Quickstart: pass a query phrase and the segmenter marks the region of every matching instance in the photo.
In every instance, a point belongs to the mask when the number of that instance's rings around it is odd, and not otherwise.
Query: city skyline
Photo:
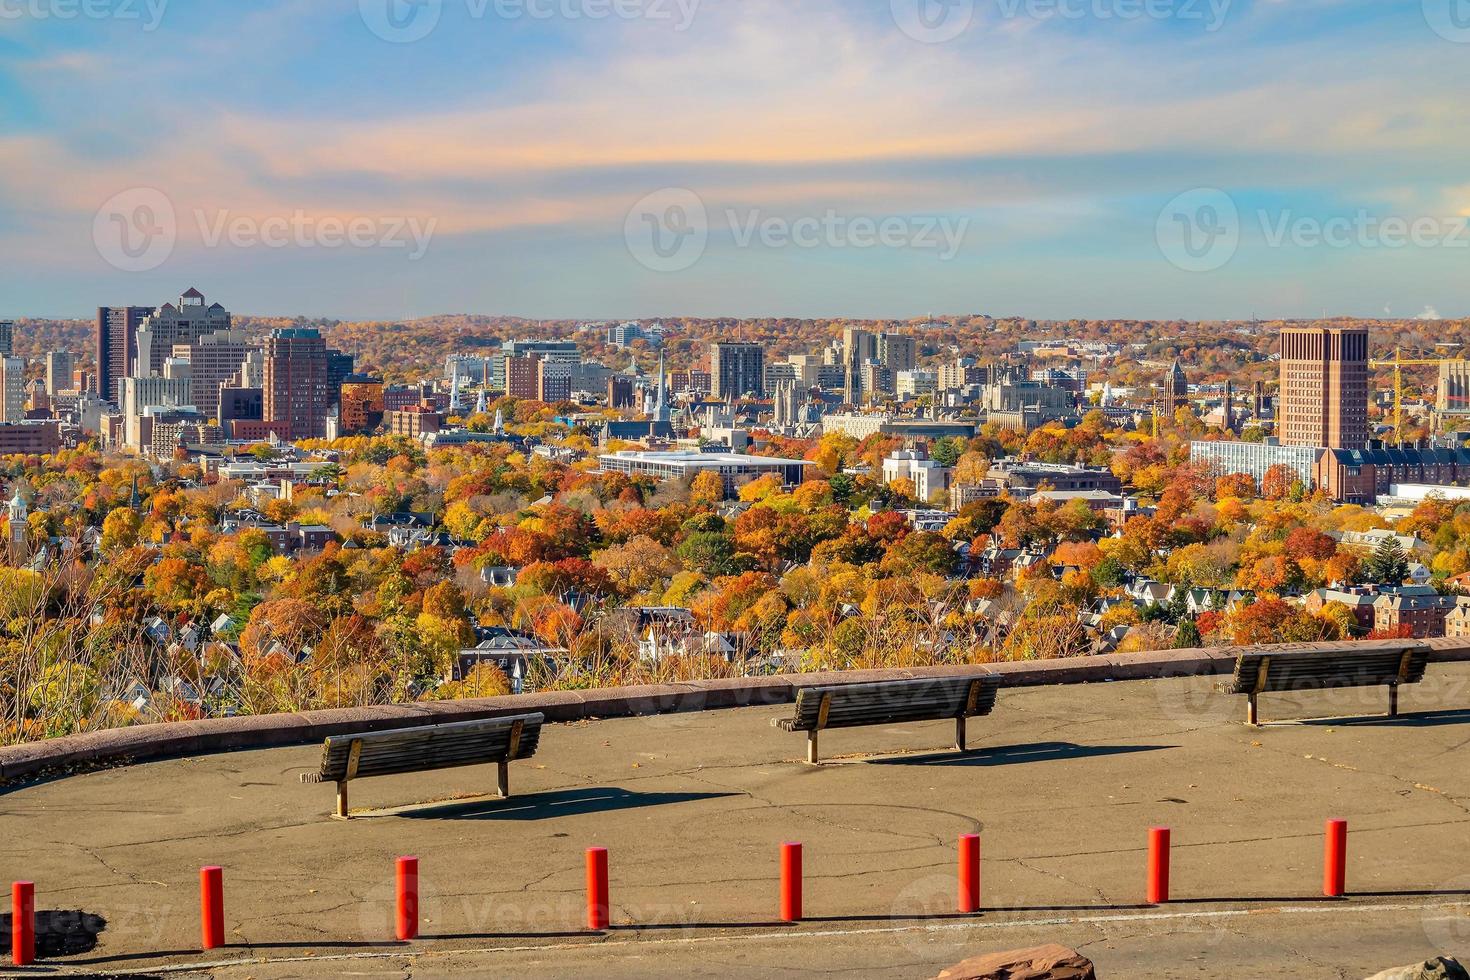
[[[680,314],[903,317],[972,311],[1050,319],[1465,315],[1470,297],[1462,275],[1470,190],[1454,163],[1464,155],[1463,39],[1433,1],[1395,2],[1157,4],[1166,16],[1127,16],[1118,2],[1041,4],[1024,0],[935,7],[957,20],[913,21],[906,3],[645,3],[597,19],[595,6],[429,2],[430,20],[380,20],[378,4],[269,3],[243,14],[160,3],[101,5],[108,18],[9,17],[0,59],[0,245],[11,273],[0,286],[0,317],[86,317],[98,306],[172,292],[179,280],[226,284],[262,314],[392,319],[460,312],[566,319]],[[173,239],[160,265],[141,237],[169,209]],[[1395,64],[1394,72],[1364,76],[1362,63]]]

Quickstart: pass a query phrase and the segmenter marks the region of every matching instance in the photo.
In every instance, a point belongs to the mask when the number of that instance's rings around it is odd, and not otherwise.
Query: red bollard
[[[600,932],[608,928],[610,919],[608,872],[608,852],[606,848],[594,847],[586,850],[587,929]]]
[[[223,947],[225,943],[224,930],[223,891],[222,868],[217,866],[208,866],[200,869],[200,882],[202,949],[207,951]]]
[[[975,913],[980,910],[981,892],[981,871],[980,836],[973,834],[966,834],[959,837],[959,888],[958,911],[962,913]]]
[[[30,966],[35,960],[35,937],[34,884],[30,882],[15,882],[12,886],[12,961],[15,966]]]
[[[419,877],[418,858],[410,856],[397,857],[396,866],[396,939],[401,942],[411,941],[419,936]]]
[[[1346,873],[1347,821],[1339,819],[1328,820],[1326,825],[1324,867],[1324,893],[1326,897],[1339,898],[1345,895]]]
[[[1170,852],[1170,828],[1156,827],[1149,830],[1149,852],[1147,902],[1154,905],[1167,903],[1169,899]]]
[[[785,922],[799,922],[803,916],[803,892],[802,843],[782,843],[781,852],[781,880],[780,913],[781,920]]]

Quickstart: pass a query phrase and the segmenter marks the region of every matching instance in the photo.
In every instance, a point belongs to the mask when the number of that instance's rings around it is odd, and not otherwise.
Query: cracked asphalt
[[[1359,977],[1441,953],[1470,955],[1470,666],[1442,665],[1402,696],[1403,718],[1383,720],[1384,690],[1263,697],[1263,717],[1319,720],[1245,728],[1243,699],[1214,694],[1212,678],[1002,691],[995,714],[970,723],[971,754],[950,753],[951,725],[936,723],[825,732],[826,765],[803,765],[804,739],[769,726],[786,709],[763,708],[552,726],[536,759],[512,766],[510,800],[493,799],[494,766],[354,782],[352,822],[329,821],[333,788],[297,782],[318,761],[319,747],[233,753],[96,771],[12,789],[0,797],[0,880],[34,879],[39,909],[85,910],[108,920],[93,951],[45,963],[45,975],[143,974],[226,978],[647,975],[927,977],[970,955],[1055,941],[1083,949],[1104,978]],[[394,857],[420,858],[424,938],[408,948],[391,942]],[[209,863],[225,867],[227,950],[198,953],[197,869]],[[583,933],[583,848],[609,848],[613,929],[600,937]],[[776,919],[779,843],[804,843],[806,923],[788,927]],[[1348,900],[1321,899],[1323,821],[1335,816],[1350,820]],[[984,914],[953,913],[958,835],[982,834]],[[1147,829],[1156,824],[1173,828],[1171,904],[1143,905]]]

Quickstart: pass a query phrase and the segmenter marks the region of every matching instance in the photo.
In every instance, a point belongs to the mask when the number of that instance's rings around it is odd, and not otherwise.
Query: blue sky
[[[1470,314],[1470,154],[1470,0],[403,0],[0,0],[0,316],[84,316],[99,304],[164,302],[192,284],[239,312],[388,318],[467,312],[553,317],[688,315],[912,316],[956,311],[1043,317],[1196,317]]]

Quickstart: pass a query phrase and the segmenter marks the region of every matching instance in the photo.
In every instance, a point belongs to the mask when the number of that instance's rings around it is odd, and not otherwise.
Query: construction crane
[[[1396,441],[1401,445],[1403,441],[1403,367],[1436,366],[1447,363],[1461,363],[1465,361],[1464,357],[1451,358],[1426,356],[1430,352],[1422,351],[1406,351],[1401,347],[1396,347],[1392,358],[1369,359],[1369,368],[1394,368],[1394,419],[1393,426]]]

